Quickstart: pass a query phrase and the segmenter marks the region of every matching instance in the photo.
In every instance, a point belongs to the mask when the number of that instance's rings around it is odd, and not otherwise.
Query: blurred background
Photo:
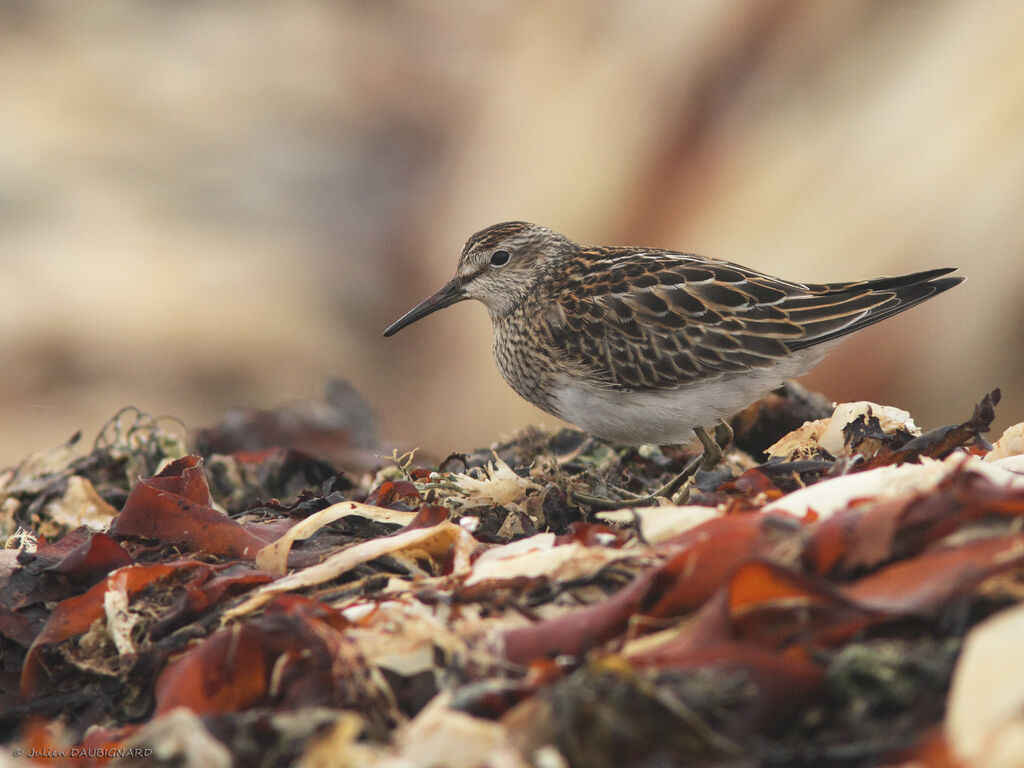
[[[836,400],[866,399],[907,408],[924,428],[965,419],[985,391],[1002,386],[997,428],[1024,419],[1024,45],[1024,4],[929,0],[819,2],[746,0],[422,3],[248,0],[210,3],[2,0],[0,12],[0,466],[82,430],[89,440],[112,413],[129,404],[201,427],[233,405],[260,407],[320,396],[329,375],[349,380],[375,409],[385,444],[445,453],[487,445],[524,424],[553,421],[505,387],[490,358],[490,324],[482,305],[465,302],[383,340],[385,326],[449,279],[466,236],[496,221],[525,218],[559,230],[582,243],[658,246],[700,253],[802,281],[848,280],[949,265],[960,266],[969,281],[934,301],[851,338],[802,382]]]

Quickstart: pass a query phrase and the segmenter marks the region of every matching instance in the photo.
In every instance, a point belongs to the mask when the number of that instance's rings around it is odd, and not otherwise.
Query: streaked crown
[[[476,233],[469,238],[462,252],[456,273],[467,298],[477,299],[486,305],[491,315],[501,317],[536,289],[538,283],[553,273],[563,270],[564,263],[578,252],[578,246],[563,235],[542,226],[520,221],[513,221],[493,225]]]
[[[446,285],[404,315],[385,330],[384,335],[390,336],[412,323],[440,309],[470,298],[478,300],[485,304],[492,319],[505,318],[540,286],[545,277],[564,270],[564,264],[578,254],[580,247],[564,236],[544,227],[519,221],[493,225],[471,236],[463,249],[455,275]]]

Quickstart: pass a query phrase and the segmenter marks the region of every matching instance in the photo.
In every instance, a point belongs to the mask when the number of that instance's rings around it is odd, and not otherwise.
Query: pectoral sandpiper
[[[445,286],[401,317],[383,332],[386,337],[429,314],[464,299],[477,299],[487,307],[493,326],[493,351],[498,368],[508,384],[527,401],[597,437],[623,444],[674,444],[688,441],[695,432],[710,453],[714,444],[703,428],[741,409],[790,378],[806,373],[844,336],[914,306],[960,283],[961,277],[943,277],[954,269],[941,268],[901,276],[828,284],[805,284],[776,278],[739,265],[666,250],[636,247],[583,247],[551,229],[524,222],[506,222],[489,227],[468,238],[454,276]]]

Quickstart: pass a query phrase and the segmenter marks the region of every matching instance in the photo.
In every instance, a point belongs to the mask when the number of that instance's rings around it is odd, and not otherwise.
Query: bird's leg
[[[728,447],[733,441],[733,431],[726,421],[720,420],[714,429],[714,438],[702,427],[695,427],[694,432],[704,448],[702,454],[690,460],[682,471],[647,497],[628,493],[623,489],[616,489],[624,498],[620,500],[608,499],[575,492],[570,494],[577,500],[600,509],[617,509],[625,505],[634,506],[646,506],[657,503],[656,499],[660,497],[670,499],[673,504],[681,505],[688,501],[690,494],[690,486],[688,482],[700,470],[709,471],[719,464],[724,453],[723,446]]]
[[[704,448],[704,452],[702,456],[701,468],[709,472],[720,462],[726,448],[732,443],[734,436],[733,430],[725,420],[719,420],[715,427],[715,435],[713,439],[703,427],[695,427],[694,432]]]
[[[682,471],[659,489],[655,491],[653,495],[667,497],[677,504],[685,503],[689,496],[689,488],[687,483],[696,473],[699,468],[709,472],[720,462],[724,454],[723,446],[728,446],[733,441],[733,432],[731,428],[723,419],[716,425],[714,439],[702,426],[695,427],[694,431],[704,450],[702,454],[690,461]]]

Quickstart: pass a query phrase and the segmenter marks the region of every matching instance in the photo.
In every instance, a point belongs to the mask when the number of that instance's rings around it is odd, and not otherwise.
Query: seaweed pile
[[[77,438],[0,474],[0,522],[8,542],[0,560],[0,724],[9,754],[34,755],[50,765],[137,764],[155,759],[196,765],[473,766],[900,765],[987,765],[1012,747],[1024,707],[1016,641],[1024,623],[1024,423],[1010,428],[993,445],[985,440],[1000,395],[987,395],[964,422],[922,433],[904,411],[868,403],[833,405],[791,384],[734,418],[735,443],[719,468],[698,473],[683,506],[649,495],[694,457],[691,448],[616,448],[573,430],[528,429],[500,445],[422,465],[413,452],[373,461],[359,430],[311,415],[311,426],[282,432],[273,413],[235,415],[230,439],[223,425],[197,433],[190,447],[178,425],[128,410],[114,418],[88,451]]]

